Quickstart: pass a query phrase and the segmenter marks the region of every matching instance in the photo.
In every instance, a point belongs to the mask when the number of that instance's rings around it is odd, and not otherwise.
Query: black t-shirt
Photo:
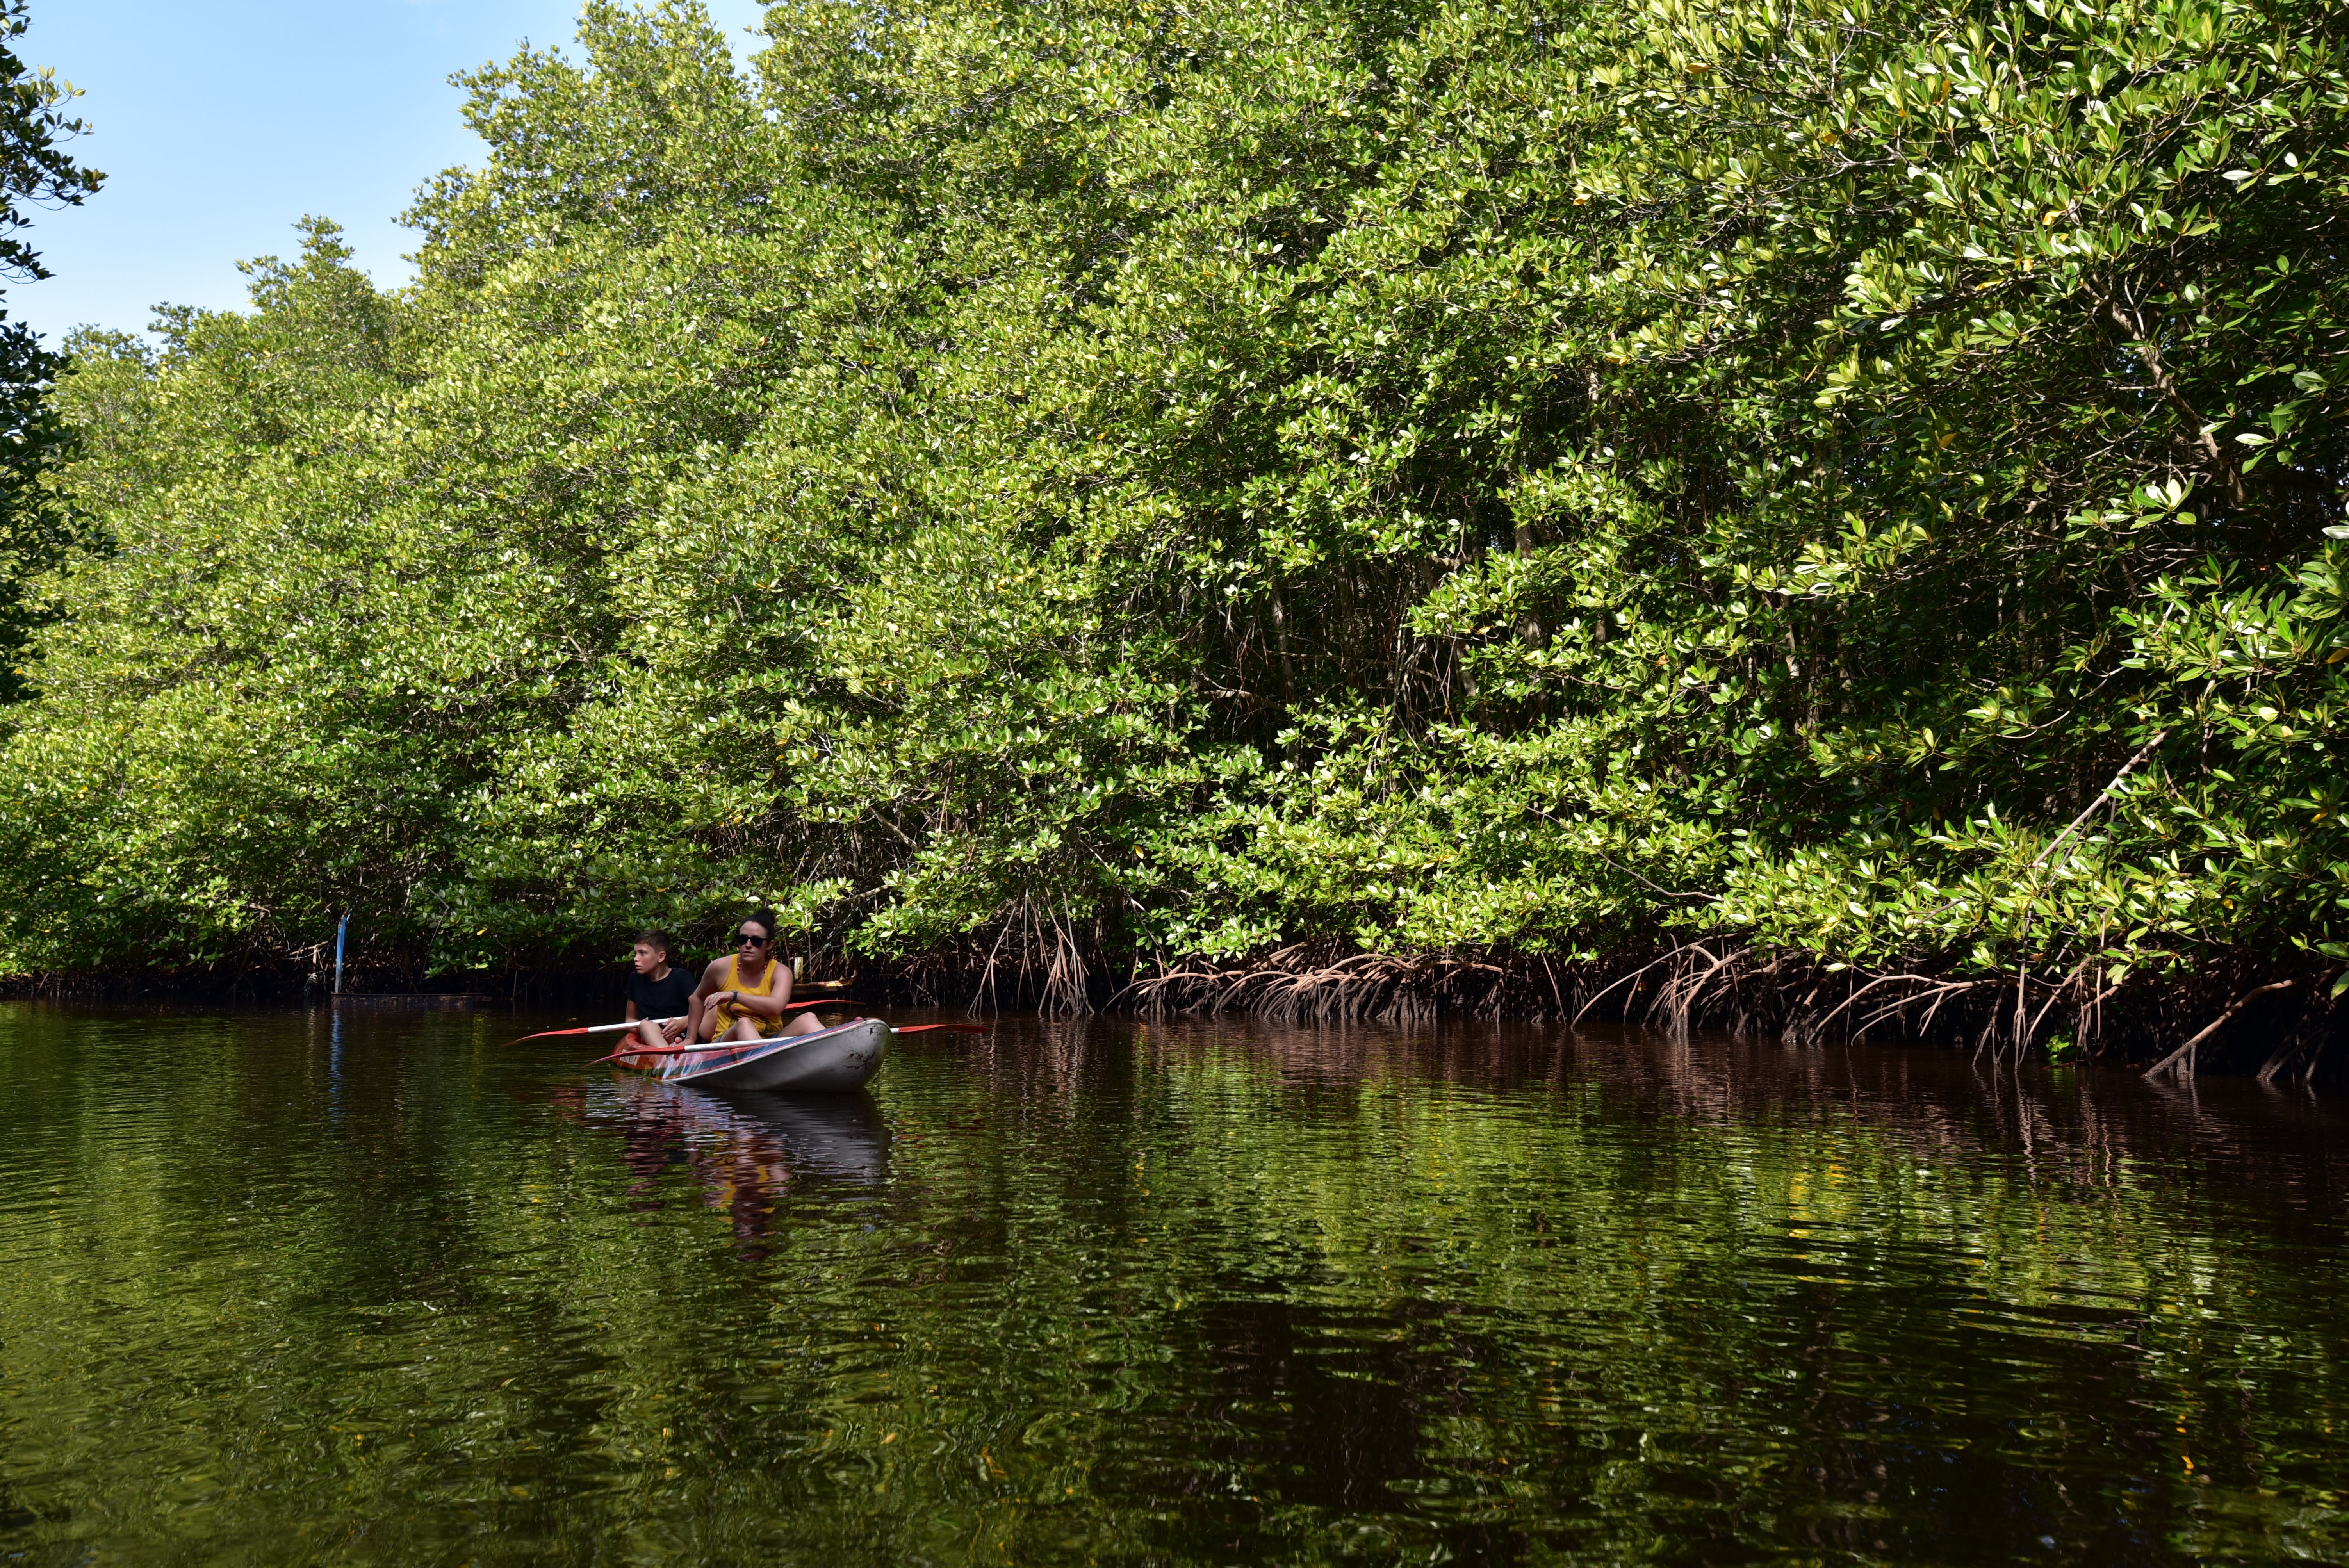
[[[631,970],[626,981],[626,999],[636,1007],[638,1017],[655,1019],[684,1016],[688,1011],[688,1001],[698,986],[699,974],[672,961],[667,975],[657,981]]]

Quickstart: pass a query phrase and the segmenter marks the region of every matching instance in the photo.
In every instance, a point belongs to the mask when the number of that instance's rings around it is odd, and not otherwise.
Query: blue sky
[[[226,308],[245,303],[237,259],[295,250],[294,222],[305,212],[335,218],[378,283],[406,281],[414,236],[393,221],[416,187],[442,167],[478,160],[481,146],[463,126],[449,73],[512,54],[519,44],[569,44],[578,0],[31,0],[31,28],[16,45],[28,67],[48,66],[85,92],[75,110],[93,127],[75,155],[108,174],[107,185],[81,208],[37,214],[27,238],[56,276],[43,283],[6,286],[6,311],[54,338],[79,324],[140,330],[158,302]],[[740,33],[763,9],[757,0],[709,0],[744,58],[754,43]]]

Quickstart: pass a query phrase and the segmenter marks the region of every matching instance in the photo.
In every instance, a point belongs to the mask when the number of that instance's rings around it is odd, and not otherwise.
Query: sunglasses
[[[762,946],[768,945],[772,941],[771,937],[753,934],[738,932],[737,936],[738,945]]]

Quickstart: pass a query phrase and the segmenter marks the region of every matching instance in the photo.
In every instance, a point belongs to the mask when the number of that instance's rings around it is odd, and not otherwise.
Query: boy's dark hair
[[[642,944],[654,946],[666,956],[673,955],[674,948],[670,939],[665,932],[653,928],[647,928],[638,932],[634,938],[632,944]]]

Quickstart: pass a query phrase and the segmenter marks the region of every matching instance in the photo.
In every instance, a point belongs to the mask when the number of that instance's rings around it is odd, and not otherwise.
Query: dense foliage
[[[40,481],[63,453],[65,430],[47,393],[63,363],[26,324],[9,321],[0,307],[0,703],[22,697],[22,681],[16,665],[42,606],[26,592],[28,582],[59,564],[68,542],[67,521],[49,503]],[[25,281],[49,275],[20,232],[31,225],[26,208],[76,204],[98,187],[101,176],[75,163],[63,146],[87,128],[64,111],[77,92],[48,70],[26,67],[13,46],[29,26],[26,0],[0,0],[0,280]]]
[[[1859,967],[2008,978],[2083,1007],[2124,977],[2250,968],[2320,986],[2344,957],[2343,535],[2344,7],[2328,0],[1772,0],[1123,3],[874,11],[811,0],[773,6],[753,77],[690,4],[586,9],[583,61],[532,53],[469,78],[487,160],[422,191],[419,283],[379,294],[316,222],[297,261],[257,263],[250,313],[169,315],[160,346],[95,336],[61,396],[86,449],[57,494],[103,540],[54,581],[63,606],[13,724],[0,946],[16,970],[284,956],[352,907],[373,942],[462,967],[777,897],[823,937],[873,954],[1050,953],[1062,965],[1237,959],[1298,941],[1569,965],[1703,933]]]

